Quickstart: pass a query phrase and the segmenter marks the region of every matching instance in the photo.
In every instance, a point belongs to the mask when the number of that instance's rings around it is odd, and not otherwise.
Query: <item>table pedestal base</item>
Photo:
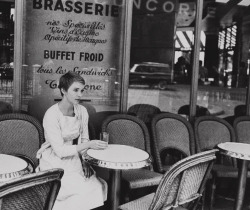
[[[120,196],[121,190],[120,192],[121,184],[121,170],[110,170],[110,177],[111,183],[110,188],[111,186],[110,193],[110,202],[111,210],[117,210],[119,205],[120,200]]]

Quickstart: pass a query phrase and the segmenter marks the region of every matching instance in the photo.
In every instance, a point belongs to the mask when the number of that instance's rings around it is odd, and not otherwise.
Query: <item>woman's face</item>
[[[84,85],[82,83],[78,82],[74,82],[68,89],[67,91],[63,90],[62,91],[64,95],[63,96],[63,97],[68,100],[67,101],[73,104],[78,104],[82,98],[84,90]]]

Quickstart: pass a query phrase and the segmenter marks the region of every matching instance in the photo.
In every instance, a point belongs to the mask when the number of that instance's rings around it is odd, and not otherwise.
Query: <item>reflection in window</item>
[[[5,100],[7,95],[12,95],[13,91],[13,73],[14,69],[13,68],[14,46],[14,3],[8,2],[3,1],[5,2],[0,1],[0,90],[1,100]]]

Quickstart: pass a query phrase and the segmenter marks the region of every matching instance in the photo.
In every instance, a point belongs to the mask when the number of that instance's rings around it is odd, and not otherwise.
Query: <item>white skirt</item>
[[[89,178],[85,178],[82,168],[81,162],[78,156],[75,156],[61,159],[55,155],[50,147],[43,152],[41,157],[39,166],[40,170],[46,170],[54,168],[60,168],[64,169],[64,174],[61,180],[61,187],[55,203],[53,209],[54,210],[89,210],[97,207],[102,206],[107,199],[107,183],[103,180],[94,174]]]

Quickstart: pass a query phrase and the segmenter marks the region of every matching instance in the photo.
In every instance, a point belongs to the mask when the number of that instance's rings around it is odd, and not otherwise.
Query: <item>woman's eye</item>
[[[82,89],[81,92],[82,94],[84,91],[84,89]]]

